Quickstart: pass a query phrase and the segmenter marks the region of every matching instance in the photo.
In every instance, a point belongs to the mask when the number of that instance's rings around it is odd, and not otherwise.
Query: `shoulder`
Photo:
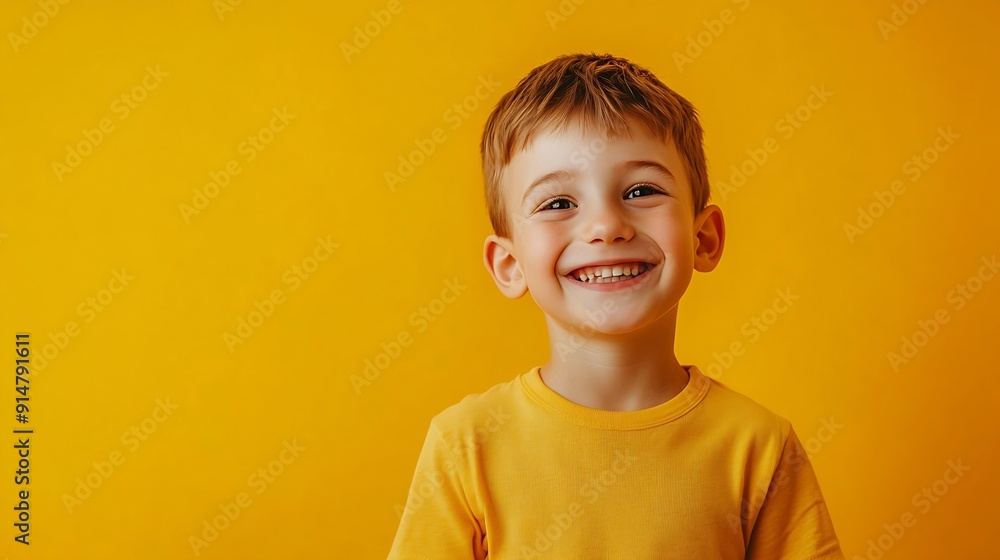
[[[769,447],[776,446],[780,451],[792,430],[792,424],[788,419],[766,407],[747,395],[714,378],[708,378],[711,385],[705,400],[705,410],[713,416],[712,422],[721,429],[753,440],[758,444],[765,444]]]
[[[520,375],[508,381],[496,384],[478,393],[469,394],[458,402],[447,407],[432,418],[431,425],[443,435],[473,436],[487,432],[494,432],[512,420],[521,401]]]

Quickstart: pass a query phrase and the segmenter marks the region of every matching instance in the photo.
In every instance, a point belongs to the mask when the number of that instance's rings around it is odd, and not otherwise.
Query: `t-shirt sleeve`
[[[805,450],[790,425],[780,457],[751,532],[745,558],[749,560],[843,560],[844,557],[814,471]]]
[[[483,530],[470,505],[470,500],[461,480],[463,465],[458,463],[435,424],[431,422],[417,463],[407,499],[388,560],[481,560],[486,558]]]

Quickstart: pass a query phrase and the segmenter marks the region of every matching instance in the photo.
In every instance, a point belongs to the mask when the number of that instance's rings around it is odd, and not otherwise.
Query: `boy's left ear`
[[[694,230],[695,228],[694,269],[701,272],[709,272],[713,270],[721,259],[725,238],[725,226],[721,209],[713,204],[707,206],[695,219]]]

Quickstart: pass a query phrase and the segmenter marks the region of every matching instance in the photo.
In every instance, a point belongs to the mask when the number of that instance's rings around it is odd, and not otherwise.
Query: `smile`
[[[640,276],[654,266],[652,264],[641,262],[634,262],[632,263],[621,263],[613,265],[590,267],[585,267],[572,271],[567,277],[578,282],[592,284],[603,284],[627,281]]]

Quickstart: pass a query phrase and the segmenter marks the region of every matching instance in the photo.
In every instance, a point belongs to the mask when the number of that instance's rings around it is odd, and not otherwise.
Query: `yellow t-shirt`
[[[388,560],[482,559],[503,560],[542,558],[573,560],[606,559],[679,559],[840,560],[844,558],[812,466],[789,421],[693,367],[685,366],[690,378],[682,392],[662,405],[635,411],[606,411],[570,402],[543,383],[538,368],[454,404],[432,418]]]

